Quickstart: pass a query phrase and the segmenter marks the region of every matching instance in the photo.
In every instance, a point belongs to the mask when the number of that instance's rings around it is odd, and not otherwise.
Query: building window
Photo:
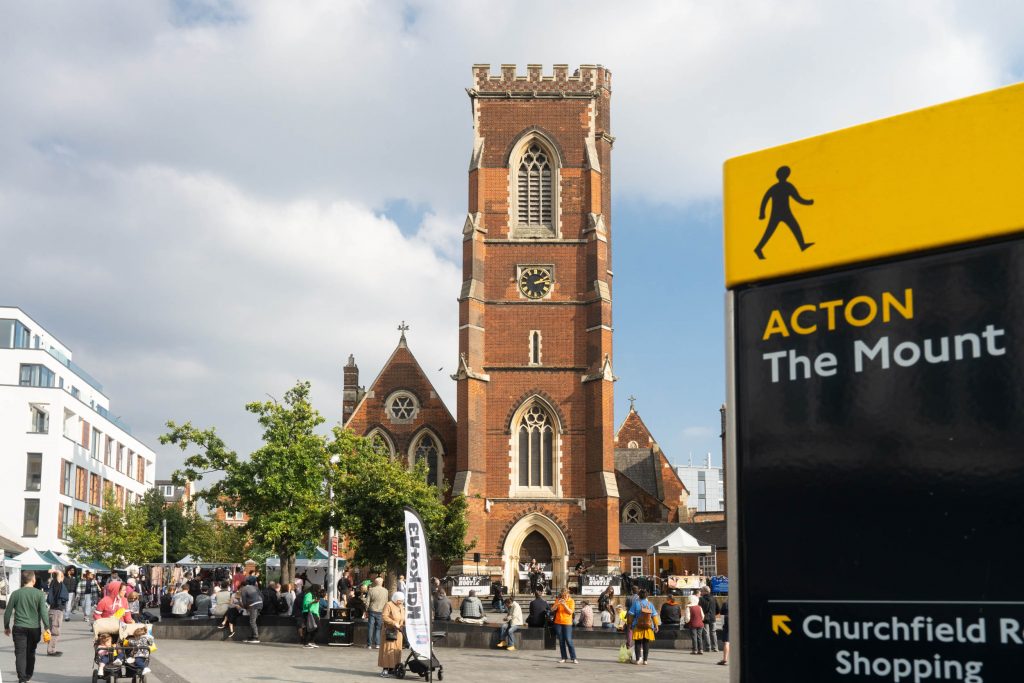
[[[375,429],[368,434],[367,437],[373,450],[380,454],[392,457],[395,452],[393,444],[389,436],[383,431],[379,429]]]
[[[418,402],[413,394],[407,391],[396,391],[386,399],[387,413],[391,422],[397,424],[408,424],[414,419],[418,412],[419,408]]]
[[[141,483],[145,483],[145,478],[146,464],[145,460],[142,455],[137,455],[137,463],[136,480]]]
[[[554,421],[548,412],[538,401],[533,401],[519,416],[515,433],[516,437],[516,448],[517,484],[520,489],[554,488],[554,454],[556,439],[556,430]]]
[[[225,521],[245,522],[245,513],[242,511],[237,511],[231,512],[225,511],[224,516]]]
[[[99,430],[93,427],[92,432],[92,438],[90,442],[90,449],[91,457],[96,460],[100,459],[101,438],[101,434]]]
[[[630,560],[630,570],[631,576],[636,577],[643,575],[643,556],[633,555]]]
[[[643,522],[643,513],[642,509],[636,501],[632,501],[626,505],[623,511],[622,519],[624,523],[639,523]]]
[[[103,484],[103,499],[105,502],[106,496],[114,491],[114,486],[112,481],[104,479]]]
[[[113,438],[108,436],[105,441],[104,458],[104,464],[109,467],[112,461]]]
[[[119,473],[124,471],[124,447],[122,444],[118,443],[116,450],[116,469]]]
[[[58,529],[58,537],[63,540],[68,540],[69,536],[69,530],[73,523],[73,510],[69,505],[59,504]]]
[[[21,364],[20,371],[19,382],[20,386],[45,387],[53,387],[55,377],[54,373],[43,365],[35,364]]]
[[[629,441],[627,445],[627,448],[634,449],[638,448],[639,446],[637,441],[633,440],[634,441]]]
[[[174,497],[174,485],[161,485],[162,494],[166,497]]]
[[[75,497],[78,501],[86,502],[87,500],[88,472],[80,466],[76,468]]]
[[[535,365],[540,365],[541,361],[541,333],[537,329],[530,332],[529,342],[530,352],[530,364]]]
[[[74,465],[66,460],[62,462],[61,485],[61,492],[62,494],[70,497],[74,495],[73,481],[74,473]]]
[[[40,407],[34,404],[30,404],[31,428],[30,426],[31,433],[40,434],[44,434],[48,433],[49,419],[48,413]]]
[[[124,509],[125,505],[125,488],[119,485],[115,485],[115,493],[117,505],[119,509]]]
[[[514,204],[516,212],[514,223],[516,235],[522,237],[553,237],[555,233],[553,218],[555,197],[554,188],[554,174],[551,154],[539,141],[533,140],[527,145],[514,168],[516,200]]]
[[[424,460],[426,461],[428,470],[427,477],[427,483],[434,486],[438,486],[441,482],[442,471],[441,460],[441,453],[437,439],[431,433],[424,433],[415,443],[413,460],[417,463]]]
[[[77,525],[85,522],[86,518],[86,514],[84,510],[79,509],[75,509],[73,513],[74,515],[74,524]]]
[[[96,507],[100,507],[102,494],[101,479],[99,475],[92,472],[89,477],[89,503]]]
[[[39,499],[25,499],[24,510],[23,533],[23,537],[36,537],[39,533]]]
[[[27,458],[26,491],[41,491],[42,457],[42,453],[28,453]]]

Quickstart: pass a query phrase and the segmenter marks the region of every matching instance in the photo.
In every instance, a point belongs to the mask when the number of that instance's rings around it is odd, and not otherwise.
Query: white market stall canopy
[[[47,571],[55,566],[60,569],[64,569],[57,558],[46,553],[35,550],[31,548],[13,558],[20,562],[23,570],[43,571]]]
[[[698,540],[680,528],[677,528],[664,538],[646,550],[649,554],[666,555],[693,554],[707,554],[713,551],[712,545],[701,545]]]

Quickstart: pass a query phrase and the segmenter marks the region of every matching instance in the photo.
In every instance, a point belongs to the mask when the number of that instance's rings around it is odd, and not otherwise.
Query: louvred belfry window
[[[535,143],[529,146],[521,159],[518,170],[518,204],[518,220],[521,225],[552,227],[553,202],[552,181],[552,168],[546,151]]]

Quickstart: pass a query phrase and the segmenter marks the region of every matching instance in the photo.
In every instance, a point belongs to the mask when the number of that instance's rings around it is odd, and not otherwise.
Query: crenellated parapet
[[[543,65],[533,64],[527,65],[525,74],[519,74],[515,64],[502,64],[498,74],[493,73],[490,64],[477,64],[473,66],[474,86],[468,91],[471,96],[488,97],[596,97],[602,90],[611,91],[611,71],[600,65],[582,65],[570,74],[568,64],[555,64],[551,74],[543,74]]]

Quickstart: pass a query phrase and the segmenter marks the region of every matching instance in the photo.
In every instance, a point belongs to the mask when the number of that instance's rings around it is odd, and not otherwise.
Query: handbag
[[[385,637],[386,641],[397,641],[398,635],[397,629],[389,628],[386,630]]]
[[[310,632],[316,631],[319,627],[319,619],[316,615],[311,612],[306,613],[306,630]]]

